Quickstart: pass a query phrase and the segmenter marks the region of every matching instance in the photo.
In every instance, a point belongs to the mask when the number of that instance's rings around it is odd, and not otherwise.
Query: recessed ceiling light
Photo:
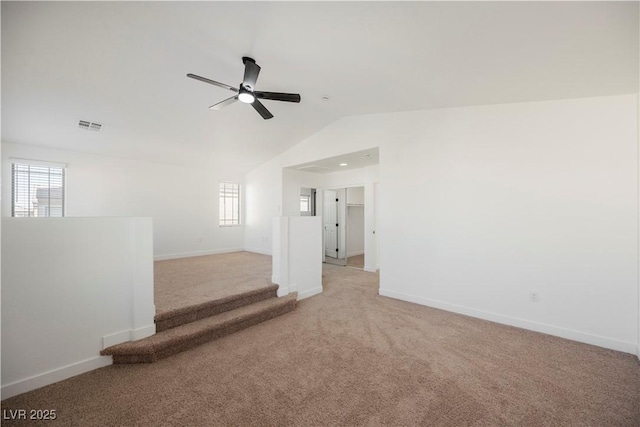
[[[339,166],[346,166],[349,164],[345,163],[340,163]]]

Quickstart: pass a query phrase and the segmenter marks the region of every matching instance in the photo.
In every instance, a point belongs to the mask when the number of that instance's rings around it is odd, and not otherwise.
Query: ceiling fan
[[[238,88],[190,73],[186,75],[188,77],[226,89],[236,93],[235,95],[209,107],[212,110],[218,110],[238,101],[252,105],[255,110],[266,120],[274,117],[258,99],[282,101],[299,103],[301,99],[300,94],[273,92],[255,91],[255,85],[261,69],[255,62],[255,60],[249,57],[243,57],[242,60],[245,66],[244,77],[243,81]]]

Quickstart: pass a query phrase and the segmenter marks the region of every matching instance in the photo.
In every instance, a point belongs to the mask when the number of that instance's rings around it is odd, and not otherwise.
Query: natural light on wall
[[[238,226],[241,224],[240,219],[240,185],[234,183],[220,182],[219,189],[219,226]]]

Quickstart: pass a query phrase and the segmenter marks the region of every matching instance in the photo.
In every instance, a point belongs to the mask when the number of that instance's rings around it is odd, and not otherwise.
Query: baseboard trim
[[[165,260],[185,258],[219,254],[228,253],[245,251],[243,248],[226,248],[226,249],[199,251],[197,251],[180,253],[160,255],[154,256],[154,261],[160,261]]]
[[[288,286],[285,286],[278,284],[278,288],[277,293],[276,292],[277,297],[282,297],[287,295],[290,293],[289,288]],[[272,280],[272,283],[276,283],[276,282]]]
[[[252,248],[244,248],[243,251],[255,253],[259,254],[272,256],[272,252],[271,251],[258,249]]]
[[[364,255],[364,251],[356,251],[358,252],[347,253],[347,257],[357,256],[362,255]]]
[[[156,331],[156,327],[154,322],[154,324],[148,325],[137,329],[131,330],[131,340],[134,341],[149,337],[150,336],[155,335]]]
[[[130,341],[131,339],[131,329],[122,331],[107,335],[102,337],[103,345],[103,350],[114,345]]]
[[[322,286],[315,288],[301,292],[298,293],[297,301],[307,298],[320,294],[323,290]]]
[[[1,398],[2,400],[52,384],[69,378],[87,372],[112,364],[112,358],[108,356],[98,356],[52,370],[21,380],[8,384],[2,386],[1,391]]]
[[[156,328],[155,324],[151,324],[137,329],[120,331],[109,335],[103,336],[103,350],[114,345],[126,342],[139,340],[153,335],[156,333]]]
[[[376,268],[373,268],[369,266],[365,266],[363,269],[364,271],[374,273],[378,271]]]
[[[574,330],[536,322],[472,308],[436,300],[419,297],[390,290],[381,288],[379,291],[379,295],[392,298],[440,309],[486,320],[530,330],[584,343],[632,354],[640,351],[636,343],[632,343],[618,340]]]

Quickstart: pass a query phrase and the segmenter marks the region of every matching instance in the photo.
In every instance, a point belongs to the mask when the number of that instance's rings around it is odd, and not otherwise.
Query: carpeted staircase
[[[215,300],[157,314],[155,318],[156,334],[141,340],[114,345],[101,351],[101,355],[113,355],[113,364],[151,363],[163,358],[230,334],[289,312],[295,309],[297,294],[291,294],[280,298],[276,297],[277,285],[270,285],[261,288]]]

